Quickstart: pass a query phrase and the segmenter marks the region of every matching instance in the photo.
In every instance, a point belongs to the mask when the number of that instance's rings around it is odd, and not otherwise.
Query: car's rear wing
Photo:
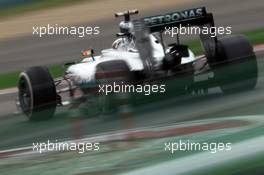
[[[187,27],[196,26],[203,27],[205,26],[212,29],[212,33],[214,33],[215,28],[212,27],[216,26],[214,24],[213,14],[207,12],[205,7],[200,7],[198,8],[190,9],[177,12],[168,13],[163,15],[159,15],[142,18],[142,19],[133,21],[136,39],[136,44],[138,48],[143,48],[139,50],[142,59],[150,63],[152,59],[151,57],[151,53],[145,53],[146,48],[149,48],[150,44],[148,40],[147,33],[162,32],[173,29],[173,27],[181,27],[185,26]],[[206,34],[200,34],[201,42],[205,52],[205,54],[208,59],[213,61],[216,57],[217,49],[217,37],[212,35],[211,33]]]
[[[212,13],[207,13],[205,7],[200,7],[198,8],[191,9],[180,11],[178,11],[161,15],[152,16],[143,18],[142,20],[149,29],[151,33],[165,30],[165,28],[173,27],[186,26],[200,26],[207,25],[214,26],[214,22]]]

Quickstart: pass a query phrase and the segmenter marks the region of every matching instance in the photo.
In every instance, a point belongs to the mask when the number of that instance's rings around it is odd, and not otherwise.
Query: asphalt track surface
[[[208,95],[203,95],[165,101],[138,109],[130,119],[117,118],[117,119],[104,122],[97,118],[81,118],[70,116],[57,116],[52,120],[39,123],[28,122],[24,116],[14,114],[16,111],[14,99],[16,98],[16,94],[0,95],[0,126],[1,130],[0,137],[0,150],[4,149],[30,145],[34,142],[44,141],[58,139],[73,139],[92,134],[98,134],[113,131],[126,129],[160,125],[165,125],[181,121],[205,118],[222,117],[238,115],[264,114],[263,101],[264,97],[263,88],[264,90],[263,70],[263,52],[258,56],[260,74],[257,88],[253,91],[225,96],[221,94],[219,89],[212,89]],[[33,65],[37,65],[57,63],[79,57],[80,50],[93,46],[96,51],[109,47],[115,38],[115,34],[118,30],[117,26],[118,20],[111,18],[109,20],[99,21],[93,24],[102,27],[102,33],[97,37],[88,37],[83,39],[71,37],[65,37],[39,38],[30,36],[26,36],[6,41],[0,41],[0,72],[7,72],[28,67]],[[215,12],[215,20],[218,25],[231,25],[234,31],[243,31],[263,27],[264,23],[262,18],[264,14],[263,8],[264,2],[256,0],[236,0],[232,1],[222,0],[218,0],[212,1],[208,0],[201,3],[195,4],[191,7],[206,5],[209,11]],[[172,7],[170,9],[155,11],[146,13],[142,12],[140,16],[159,14],[176,9],[189,8],[187,7]],[[80,24],[83,25],[94,25],[92,24]]]
[[[39,37],[30,35],[7,40],[0,40],[0,73],[18,70],[22,70],[28,67],[36,65],[44,65],[58,63],[62,63],[66,61],[80,59],[80,51],[91,47],[94,48],[96,53],[100,55],[100,50],[111,47],[112,42],[115,38],[115,34],[119,31],[118,26],[119,20],[113,18],[113,14],[109,14],[109,18],[101,21],[97,21],[93,23],[79,24],[81,26],[99,26],[101,33],[97,36],[88,36],[83,38],[64,36],[55,36],[40,38]],[[263,19],[264,13],[264,1],[254,0],[249,1],[247,0],[231,0],[233,1],[225,0],[201,0],[191,5],[179,6],[168,9],[162,9],[149,12],[140,12],[140,14],[137,18],[145,16],[161,14],[172,11],[201,6],[206,6],[209,12],[213,12],[214,14],[216,26],[231,26],[233,33],[237,33],[241,31],[246,31],[262,27],[264,27],[264,23]],[[129,9],[133,9],[138,7],[126,7]]]

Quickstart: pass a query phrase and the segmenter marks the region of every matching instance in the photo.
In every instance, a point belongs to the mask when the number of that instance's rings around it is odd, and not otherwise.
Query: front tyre
[[[20,106],[22,111],[31,121],[35,121],[46,120],[52,118],[54,114],[56,109],[57,103],[56,97],[57,97],[55,84],[52,77],[48,71],[48,69],[43,67],[31,67],[20,74],[19,78],[18,87],[18,94]]]

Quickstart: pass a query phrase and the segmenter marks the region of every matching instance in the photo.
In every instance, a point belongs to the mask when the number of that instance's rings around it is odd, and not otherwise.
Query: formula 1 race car
[[[72,107],[84,103],[87,105],[87,110],[92,110],[96,109],[98,115],[105,114],[109,111],[114,111],[114,106],[115,100],[104,93],[100,93],[100,89],[106,85],[111,85],[115,84],[124,85],[130,85],[147,84],[158,81],[163,81],[174,76],[175,80],[183,76],[189,75],[172,90],[176,92],[191,93],[198,89],[203,89],[211,87],[220,87],[224,93],[228,93],[253,89],[257,84],[258,71],[256,57],[250,44],[243,36],[230,36],[219,39],[211,34],[200,34],[201,43],[204,50],[204,55],[196,57],[192,51],[185,45],[181,45],[178,34],[175,42],[167,45],[164,39],[164,32],[175,27],[183,26],[214,27],[214,21],[212,13],[207,13],[205,7],[202,7],[183,11],[148,17],[133,21],[129,18],[134,14],[138,14],[138,10],[133,10],[116,13],[115,17],[124,17],[124,21],[120,22],[120,33],[110,49],[102,50],[101,55],[95,56],[92,49],[82,52],[85,57],[80,63],[65,63],[67,67],[63,76],[58,79],[53,79],[47,68],[43,67],[32,67],[24,71],[20,74],[18,87],[19,91],[18,96],[18,104],[23,113],[31,120],[43,120],[50,119],[54,114],[58,106],[68,106]],[[195,78],[203,75],[208,77],[200,81],[196,81]],[[242,62],[246,62],[246,66],[240,67],[233,66]],[[90,102],[94,104],[89,106]]]

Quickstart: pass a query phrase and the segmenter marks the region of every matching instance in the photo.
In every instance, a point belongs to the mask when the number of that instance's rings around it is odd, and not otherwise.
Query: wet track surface
[[[0,95],[0,150],[30,145],[34,142],[44,141],[58,139],[74,139],[89,135],[98,134],[112,131],[161,125],[165,125],[181,121],[208,118],[257,114],[264,114],[263,101],[264,103],[264,71],[263,52],[258,54],[259,78],[257,88],[253,91],[234,94],[224,96],[218,88],[211,89],[208,95],[204,95],[186,96],[165,101],[138,108],[129,119],[125,119],[119,116],[113,120],[103,121],[97,118],[86,118],[74,117],[76,114],[64,115],[58,115],[50,121],[40,122],[30,122],[23,116],[16,114],[15,99],[17,94],[12,94]],[[81,50],[92,46],[97,52],[104,48],[111,46],[112,42],[115,38],[115,33],[119,31],[117,27],[118,21],[111,17],[110,19],[84,25],[98,25],[102,30],[101,34],[97,37],[88,37],[84,39],[69,37],[38,38],[30,36],[26,36],[10,40],[0,41],[0,73],[7,72],[25,68],[30,66],[46,64],[60,63],[67,60],[78,59]],[[209,12],[213,12],[215,17],[215,24],[224,26],[231,25],[234,32],[243,31],[259,28],[264,26],[263,20],[264,12],[263,10],[264,2],[256,0],[249,1],[245,0],[224,1],[220,0],[213,1],[207,0],[192,4],[194,6],[176,7],[171,7],[171,9],[163,9],[150,12],[140,12],[139,17],[148,15],[159,14],[177,9],[188,8],[199,6],[207,6]],[[226,9],[226,3],[228,3],[230,8]]]

